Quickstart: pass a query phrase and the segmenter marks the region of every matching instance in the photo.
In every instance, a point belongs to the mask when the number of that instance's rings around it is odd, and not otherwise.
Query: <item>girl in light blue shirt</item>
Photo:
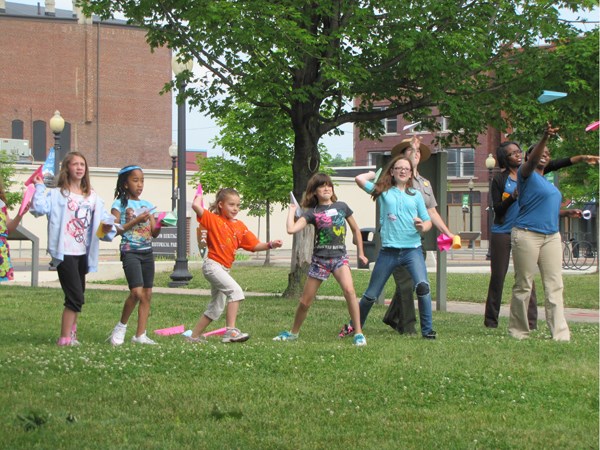
[[[431,296],[425,261],[421,246],[421,234],[430,230],[432,225],[421,193],[412,187],[413,166],[411,160],[404,156],[394,157],[383,171],[379,180],[375,181],[375,173],[371,171],[357,176],[355,180],[357,184],[377,201],[380,209],[380,232],[382,246],[373,270],[369,284],[359,303],[362,326],[372,306],[381,293],[389,277],[396,267],[403,266],[411,273],[418,301],[421,331],[423,337],[427,339],[436,339],[436,333],[432,328]]]

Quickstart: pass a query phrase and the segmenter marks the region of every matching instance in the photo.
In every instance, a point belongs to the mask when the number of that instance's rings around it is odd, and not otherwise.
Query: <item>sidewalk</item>
[[[94,281],[106,281],[124,277],[121,262],[110,258],[105,258],[100,264],[99,272],[88,274],[86,289],[93,289],[127,291],[127,285],[94,284]],[[485,251],[478,252],[475,259],[471,259],[470,250],[468,255],[455,256],[452,261],[448,254],[447,267],[447,273],[489,273],[489,262],[485,260]],[[600,311],[594,310],[571,308],[565,308],[566,321],[573,322],[600,323]],[[447,311],[454,313],[471,314],[484,316],[485,304],[447,301]],[[48,261],[44,259],[40,261],[39,282],[39,287],[60,288],[56,271],[48,271]],[[15,281],[10,283],[25,286],[30,286],[30,266],[24,261],[15,261]],[[209,296],[211,291],[203,289],[171,288],[155,287],[152,292],[167,294]],[[290,249],[271,253],[271,261],[273,265],[290,267]],[[249,259],[236,262],[237,265],[263,265],[265,256],[262,252],[255,255],[250,255]],[[156,261],[156,272],[172,271],[174,261]],[[433,255],[428,255],[428,273],[435,273],[436,269]],[[190,268],[199,268],[203,262],[196,260],[187,262]],[[246,296],[272,296],[277,295],[270,293],[253,293],[247,292]],[[566,270],[562,273],[594,273],[595,267],[585,272],[579,271]],[[505,305],[500,312],[500,316],[507,317],[509,308]],[[343,301],[343,297],[316,296],[320,299],[333,299]],[[539,308],[539,320],[545,320],[545,312],[543,308]],[[351,261],[356,261],[356,255],[349,255]],[[513,271],[511,265],[509,272]]]

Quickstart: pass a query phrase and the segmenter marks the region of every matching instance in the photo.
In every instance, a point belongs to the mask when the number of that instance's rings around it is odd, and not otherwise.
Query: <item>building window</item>
[[[469,189],[465,191],[459,192],[455,191],[447,192],[447,206],[459,206],[463,204],[463,200],[466,196],[467,200],[470,193]],[[472,194],[473,196],[472,202],[475,206],[481,204],[481,192],[479,191],[473,190]]]
[[[437,120],[440,125],[440,132],[442,133],[446,133],[450,131],[451,131],[450,124],[450,117],[441,116],[437,118]]]
[[[13,120],[11,126],[11,138],[14,139],[23,139],[24,134],[23,132],[24,124],[22,120]]]
[[[384,131],[385,134],[397,134],[397,116],[393,116],[393,117],[386,118],[381,120],[381,121]],[[381,107],[377,107],[372,109],[376,110],[384,110],[387,108]]]
[[[468,178],[474,176],[474,156],[475,150],[472,148],[447,148],[448,158],[447,166],[449,178]]]
[[[380,157],[382,158],[385,153],[387,152],[383,151],[376,151],[372,152],[368,152],[368,158],[367,165],[372,166],[376,166]]]
[[[37,120],[33,122],[33,132],[32,147],[33,157],[35,161],[40,161],[42,162],[46,160],[47,153],[46,152],[46,121]]]

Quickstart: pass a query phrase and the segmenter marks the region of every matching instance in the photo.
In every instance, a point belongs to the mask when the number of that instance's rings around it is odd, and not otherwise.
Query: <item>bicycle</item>
[[[564,269],[585,270],[589,269],[596,262],[596,251],[590,242],[586,241],[575,241],[575,239],[571,239],[568,241],[562,241],[563,248],[562,265]]]

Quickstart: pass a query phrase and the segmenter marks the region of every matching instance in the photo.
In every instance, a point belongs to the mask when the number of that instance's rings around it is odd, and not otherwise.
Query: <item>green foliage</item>
[[[539,48],[540,42],[572,43],[579,30],[559,18],[559,6],[575,12],[596,6],[597,2],[586,0],[563,2],[512,0],[492,3],[485,1],[425,0],[417,3],[404,0],[379,0],[375,2],[344,2],[293,0],[255,0],[249,1],[209,0],[110,2],[103,0],[82,0],[83,9],[108,18],[116,12],[124,14],[132,23],[147,29],[147,39],[152,47],[165,45],[178,51],[184,59],[196,61],[205,70],[196,74],[186,72],[180,76],[188,81],[187,95],[191,104],[222,120],[240,103],[271,111],[273,116],[285,115],[286,125],[293,133],[294,193],[304,192],[308,179],[319,167],[319,139],[346,123],[358,124],[362,136],[379,138],[383,131],[379,120],[403,114],[419,117],[431,116],[432,107],[453,120],[453,131],[445,139],[471,142],[490,124],[504,131],[508,122],[519,128],[517,105],[544,113],[541,106],[518,100],[535,98],[543,79],[560,76],[570,91],[586,91],[586,78],[581,77],[578,59],[569,57],[570,66],[556,75],[564,54]],[[382,102],[391,105],[385,110],[373,108]],[[570,53],[570,44],[563,52]]]
[[[336,156],[332,158],[329,164],[333,167],[348,167],[353,166],[355,160],[351,157],[347,158],[343,158],[341,154],[336,154]]]
[[[532,90],[536,95],[519,95],[523,88],[519,87],[510,98],[511,104],[506,106],[505,110],[515,128],[509,137],[522,143],[524,149],[538,141],[547,121],[559,127],[559,138],[550,143],[553,159],[584,154],[598,155],[598,132],[585,132],[587,124],[599,119],[599,106],[598,102],[600,81],[599,76],[599,32],[597,28],[576,38],[560,41],[549,51],[543,52],[540,56],[539,65],[544,68],[545,76],[531,78],[529,82]],[[565,197],[585,201],[597,196],[599,176],[597,166],[578,165],[560,172],[560,187]],[[567,97],[544,104],[539,104],[536,97],[544,90],[548,90],[568,93]]]
[[[503,131],[515,120],[513,98],[530,98],[553,66],[544,62],[559,59],[553,53],[539,47],[540,42],[571,42],[579,32],[572,24],[559,20],[559,6],[575,12],[597,6],[595,1],[550,2],[546,0],[466,1],[446,0],[424,0],[417,2],[405,0],[350,1],[310,0],[179,0],[110,2],[106,0],[80,0],[85,12],[107,18],[116,12],[125,14],[131,24],[145,28],[150,47],[166,46],[177,51],[184,61],[193,60],[203,69],[196,73],[186,71],[164,88],[171,89],[178,82],[187,81],[186,95],[189,103],[217,119],[224,119],[241,104],[269,112],[277,129],[283,120],[293,133],[292,173],[294,194],[299,197],[305,190],[309,179],[324,163],[319,146],[319,140],[349,122],[359,127],[361,136],[380,138],[383,132],[381,119],[407,114],[416,118],[432,116],[434,109],[453,120],[452,131],[444,136],[443,142],[473,143],[490,124]],[[565,70],[564,82],[575,84],[581,79]],[[299,246],[308,245],[295,236],[294,253],[299,254]],[[298,289],[297,272],[291,279],[290,292]],[[262,148],[276,153],[276,139],[270,139],[271,145]],[[292,133],[280,133],[286,140]],[[271,194],[260,186],[260,192]]]
[[[15,183],[12,179],[13,175],[14,177],[16,158],[15,156],[4,151],[0,151],[0,183],[1,181],[0,188],[3,185],[4,190],[7,201],[7,206],[9,210],[11,207],[20,203],[22,199],[22,192],[11,192],[10,189]]]
[[[436,341],[401,336],[381,322],[385,308],[375,304],[365,329],[369,346],[356,349],[349,339],[339,339],[336,334],[348,314],[344,301],[315,301],[296,343],[273,342],[271,338],[291,325],[297,303],[268,297],[249,298],[241,304],[238,325],[253,336],[245,344],[221,344],[218,337],[210,337],[207,345],[186,344],[179,336],[156,336],[159,346],[132,345],[129,341],[135,327],[135,313],[130,322],[125,345],[114,348],[104,341],[120,316],[126,294],[88,289],[84,309],[79,320],[80,347],[60,348],[55,345],[62,294],[60,289],[2,286],[0,341],[0,425],[5,449],[53,448],[70,449],[146,448],[257,449],[348,449],[363,441],[368,448],[386,449],[409,448],[598,448],[599,330],[596,324],[571,324],[572,340],[569,344],[552,342],[545,324],[527,341],[518,341],[507,337],[505,317],[496,331],[484,328],[480,317],[434,312],[433,321],[439,337]],[[154,293],[148,331],[178,324],[193,325],[210,299],[206,296]],[[17,416],[31,413],[46,420],[42,426],[28,433]],[[215,328],[223,325],[223,319],[214,323]]]
[[[290,162],[292,157],[291,136],[283,121],[283,117],[272,110],[261,110],[246,104],[235,104],[223,119],[217,122],[222,127],[219,137],[214,141],[228,152],[228,156],[224,155],[198,160],[200,171],[192,177],[192,184],[201,181],[205,192],[214,192],[223,187],[232,187],[240,192],[243,202],[242,207],[255,215],[264,216],[266,212],[271,213],[272,206],[278,203],[283,205],[289,203],[289,192],[292,188],[292,173]]]

